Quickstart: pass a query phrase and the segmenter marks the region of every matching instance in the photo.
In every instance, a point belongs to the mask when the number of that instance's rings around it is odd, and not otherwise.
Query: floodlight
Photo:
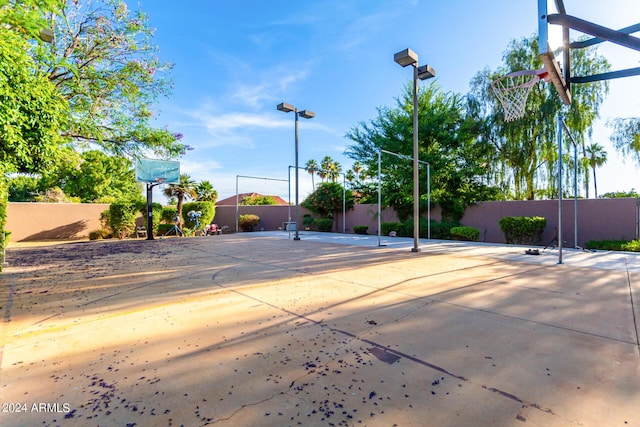
[[[295,107],[292,105],[284,102],[277,105],[277,110],[285,112],[290,112],[295,111]]]
[[[418,77],[420,80],[424,80],[435,77],[436,73],[436,71],[429,65],[424,65],[419,67],[417,71],[418,73]]]
[[[301,117],[308,119],[314,118],[315,117],[315,113],[309,110],[303,110],[298,113]]]
[[[410,65],[417,65],[418,61],[418,55],[410,49],[408,48],[404,50],[395,54],[394,55],[394,61],[403,67]]]

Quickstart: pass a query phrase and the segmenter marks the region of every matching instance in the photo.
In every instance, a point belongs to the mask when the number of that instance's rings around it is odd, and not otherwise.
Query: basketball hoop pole
[[[152,199],[152,188],[163,183],[162,180],[157,179],[158,182],[154,183],[148,182],[146,183],[147,209],[147,240],[154,240],[153,231],[153,222]]]

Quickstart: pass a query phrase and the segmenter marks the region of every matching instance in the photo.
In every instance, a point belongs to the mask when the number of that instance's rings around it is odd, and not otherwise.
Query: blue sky
[[[318,162],[328,154],[343,165],[345,171],[353,161],[343,155],[350,142],[344,135],[359,123],[375,118],[379,107],[393,105],[412,73],[393,62],[393,54],[408,47],[419,55],[421,64],[428,63],[436,69],[438,82],[445,91],[467,94],[471,78],[484,67],[497,68],[510,40],[537,33],[537,0],[458,0],[442,1],[408,0],[238,1],[207,1],[129,0],[131,9],[139,7],[149,15],[150,26],[156,29],[154,40],[159,47],[161,58],[174,63],[175,94],[169,99],[162,99],[155,115],[156,124],[184,134],[183,142],[195,148],[181,159],[181,171],[196,180],[209,180],[217,190],[221,199],[236,194],[236,175],[287,180],[289,165],[294,165],[294,116],[277,111],[275,106],[283,101],[316,112],[315,119],[299,121],[300,165],[312,158]],[[607,191],[640,189],[640,173],[632,161],[625,162],[609,143],[610,128],[603,126],[607,119],[618,117],[640,117],[639,76],[611,81],[610,94],[601,111],[602,118],[594,129],[593,141],[607,147],[610,162],[598,171],[599,194]],[[640,2],[635,0],[564,0],[568,13],[612,28],[620,28],[640,22]],[[287,182],[239,178],[239,192],[254,191],[288,197]],[[603,44],[599,50],[617,68],[638,67],[640,53]],[[301,198],[311,190],[311,176],[301,171]]]

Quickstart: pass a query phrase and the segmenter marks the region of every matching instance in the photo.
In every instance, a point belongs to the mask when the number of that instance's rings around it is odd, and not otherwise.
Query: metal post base
[[[412,247],[411,252],[416,252],[414,253],[421,252],[421,249],[419,248],[413,248]]]
[[[293,240],[301,240],[300,237],[294,237]]]

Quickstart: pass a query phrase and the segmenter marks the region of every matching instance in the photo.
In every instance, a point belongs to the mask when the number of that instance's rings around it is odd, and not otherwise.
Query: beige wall
[[[7,208],[7,220],[6,229],[12,233],[10,238],[13,242],[55,239],[76,239],[87,238],[90,231],[101,228],[99,219],[100,213],[109,208],[109,204],[82,204],[60,203],[32,203],[10,202]]]
[[[100,228],[99,215],[110,205],[100,204],[9,203],[6,229],[12,232],[11,241],[16,242],[34,240],[86,238],[90,231]],[[578,244],[582,247],[587,240],[617,239],[629,240],[638,238],[638,201],[633,198],[615,199],[590,199],[578,200]],[[497,223],[503,216],[541,216],[547,218],[547,225],[543,238],[544,245],[554,238],[558,215],[558,200],[536,201],[484,202],[468,207],[461,223],[481,229],[481,241],[503,244],[504,238]],[[268,231],[276,230],[290,219],[295,221],[295,207],[278,205],[274,206],[239,206],[239,214],[254,213],[261,217],[261,222],[258,227]],[[357,205],[346,212],[346,231],[351,233],[355,225],[368,225],[368,234],[377,234],[377,205]],[[565,200],[563,206],[563,230],[564,240],[573,244],[574,236],[574,200]],[[235,228],[236,206],[216,206],[215,222],[220,226],[228,225],[232,232]],[[382,222],[395,222],[398,218],[393,210],[385,209],[382,215]],[[342,232],[342,212],[334,220],[334,231]],[[432,219],[440,220],[440,208],[433,208]],[[300,218],[309,211],[300,207]]]

